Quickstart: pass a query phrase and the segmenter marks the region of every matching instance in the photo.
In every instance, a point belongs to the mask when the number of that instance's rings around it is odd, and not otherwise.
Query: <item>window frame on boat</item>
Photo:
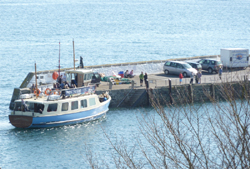
[[[74,101],[71,101],[71,110],[75,110],[79,109],[78,100]]]
[[[38,113],[42,113],[44,109],[45,105],[40,103],[33,102],[29,102],[25,101],[25,103],[27,107],[26,111],[25,108],[22,102],[21,101],[19,102],[15,102],[14,108],[14,112],[16,111],[31,112]],[[41,108],[41,112],[40,110]]]
[[[61,105],[61,109],[62,113],[63,111],[67,111],[69,110],[69,103],[67,102],[63,102]],[[64,108],[64,105],[68,105],[67,106],[67,110],[66,110],[66,106]]]
[[[87,99],[84,99],[80,101],[80,108],[84,108],[88,107],[87,103]]]
[[[96,98],[89,98],[89,107],[97,105],[96,104]]]
[[[47,108],[47,112],[56,112],[58,108],[58,103],[51,103],[49,104],[48,104]],[[54,109],[53,105],[56,105],[56,109]],[[51,109],[51,107],[52,107],[52,108]],[[49,109],[50,109],[50,110],[49,111]]]

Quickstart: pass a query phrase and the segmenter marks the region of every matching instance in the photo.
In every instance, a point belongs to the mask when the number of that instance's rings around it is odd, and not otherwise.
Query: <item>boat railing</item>
[[[89,86],[80,87],[76,88],[62,89],[55,89],[51,90],[50,94],[48,96],[48,100],[54,100],[58,99],[62,96],[63,98],[71,96],[77,96],[91,94],[95,93],[96,86],[95,85],[91,85]]]

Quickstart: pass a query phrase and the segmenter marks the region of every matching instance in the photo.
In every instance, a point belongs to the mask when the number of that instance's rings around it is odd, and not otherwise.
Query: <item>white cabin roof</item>
[[[65,70],[65,73],[75,73],[80,74],[93,73],[93,70],[91,69],[78,69],[74,70]]]

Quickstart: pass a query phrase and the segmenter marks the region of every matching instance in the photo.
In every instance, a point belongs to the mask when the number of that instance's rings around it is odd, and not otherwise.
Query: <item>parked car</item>
[[[200,63],[189,61],[185,61],[192,66],[192,67],[198,71],[202,70],[202,67]]]
[[[202,69],[205,70],[206,70],[211,74],[214,72],[218,73],[220,66],[223,67],[223,65],[221,61],[216,59],[202,59],[197,62],[199,63],[202,65]]]
[[[179,61],[166,61],[163,67],[163,70],[166,75],[171,74],[173,74],[180,75],[178,74],[182,73],[184,77],[190,76],[192,72],[195,76],[197,74],[197,70],[193,68],[192,67],[192,66],[185,62]]]

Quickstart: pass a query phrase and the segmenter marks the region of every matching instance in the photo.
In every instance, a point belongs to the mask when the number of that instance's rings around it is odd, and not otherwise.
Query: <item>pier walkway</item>
[[[250,68],[247,68],[243,70],[223,70],[222,77],[220,81],[219,76],[217,73],[210,74],[206,71],[202,71],[201,83],[219,83],[223,82],[240,81],[244,80],[249,76],[245,76],[250,74]],[[172,85],[181,85],[179,81],[179,77],[176,75],[166,75],[162,72],[163,73],[149,74],[148,73],[149,87],[150,88],[156,88],[166,86],[164,87],[169,86],[169,79],[171,79],[172,83]],[[131,89],[132,85],[130,84],[121,84],[117,85],[112,85],[112,90]],[[134,86],[135,89],[145,89],[145,82],[141,88],[140,84],[139,77],[137,74],[134,78],[130,78],[130,80],[134,80],[135,83]],[[100,86],[96,88],[97,91],[101,91],[110,90],[109,87],[109,82],[101,82]],[[190,79],[188,76],[187,78],[183,78],[182,85],[185,84],[190,84]],[[193,83],[194,85],[195,83],[195,78]]]

